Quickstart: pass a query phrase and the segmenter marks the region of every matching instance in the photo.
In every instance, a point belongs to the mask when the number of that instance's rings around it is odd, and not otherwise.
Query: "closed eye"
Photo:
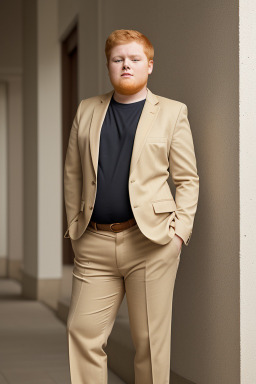
[[[120,59],[116,59],[118,60],[114,60],[114,62],[119,62],[123,60]],[[134,59],[131,61],[141,61],[138,59]]]

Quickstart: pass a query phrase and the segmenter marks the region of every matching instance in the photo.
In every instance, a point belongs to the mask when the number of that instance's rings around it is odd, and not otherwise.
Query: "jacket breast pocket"
[[[176,209],[176,204],[174,200],[170,199],[166,200],[161,200],[153,202],[152,201],[153,208],[155,213],[174,212]]]
[[[158,174],[162,172],[166,172],[169,166],[167,138],[165,137],[148,137],[142,151],[141,157],[141,161],[143,164],[147,164],[147,168],[151,170],[152,173]]]

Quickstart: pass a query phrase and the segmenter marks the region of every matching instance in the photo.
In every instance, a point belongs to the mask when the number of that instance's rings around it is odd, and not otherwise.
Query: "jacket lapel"
[[[140,117],[135,135],[131,160],[130,169],[130,175],[132,174],[138,161],[144,145],[149,134],[154,121],[160,108],[158,104],[159,102],[157,96],[155,95],[148,89],[146,100]]]
[[[98,163],[99,149],[100,139],[100,134],[101,130],[107,110],[113,93],[115,93],[113,89],[112,91],[106,94],[100,96],[99,104],[96,105],[94,109],[91,123],[90,128],[90,147],[91,155],[93,166],[95,173],[95,175],[97,175]]]
[[[130,169],[130,175],[131,175],[139,159],[141,152],[154,121],[160,108],[157,104],[159,103],[157,96],[155,95],[147,88],[147,94],[146,99],[138,124],[134,140],[133,149],[131,160]],[[93,166],[96,175],[97,175],[98,165],[99,148],[100,140],[100,134],[103,122],[112,96],[115,90],[110,91],[110,92],[100,96],[99,102],[94,109],[90,129],[90,148]]]

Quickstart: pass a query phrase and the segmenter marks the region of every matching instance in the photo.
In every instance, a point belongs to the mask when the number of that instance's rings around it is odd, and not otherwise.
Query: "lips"
[[[120,76],[133,76],[129,73],[124,73]]]

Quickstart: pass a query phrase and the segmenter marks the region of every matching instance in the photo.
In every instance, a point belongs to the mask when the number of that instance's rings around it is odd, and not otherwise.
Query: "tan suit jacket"
[[[133,213],[138,226],[143,234],[153,242],[164,245],[172,239],[175,233],[181,237],[187,246],[190,240],[199,196],[199,181],[192,135],[188,118],[187,106],[181,102],[156,95],[147,88],[147,96],[137,128],[134,140],[128,183],[130,202]],[[64,196],[67,216],[68,226],[64,236],[75,240],[81,237],[87,227],[91,217],[96,196],[98,159],[101,128],[114,90],[105,94],[82,100],[79,105],[71,129],[64,167]],[[168,182],[170,174],[176,188],[174,201]]]

